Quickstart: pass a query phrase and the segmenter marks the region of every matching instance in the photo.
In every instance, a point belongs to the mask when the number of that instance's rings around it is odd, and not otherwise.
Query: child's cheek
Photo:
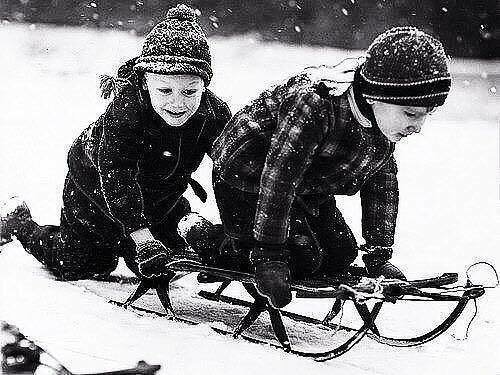
[[[197,110],[200,104],[201,100],[201,95],[193,98],[189,98],[186,102],[186,107],[190,110],[194,112]]]

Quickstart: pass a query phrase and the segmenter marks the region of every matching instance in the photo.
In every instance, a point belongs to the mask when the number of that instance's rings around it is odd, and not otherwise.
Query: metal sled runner
[[[169,292],[169,284],[179,272],[199,272],[221,283],[216,292],[200,291],[199,295],[206,299],[245,307],[249,309],[233,330],[217,327],[211,328],[222,334],[277,346],[295,355],[312,358],[318,361],[325,361],[339,356],[347,352],[362,339],[367,336],[383,344],[402,347],[416,346],[432,340],[442,334],[458,319],[470,300],[474,301],[485,293],[485,287],[481,285],[473,285],[469,278],[463,286],[452,285],[458,283],[458,273],[448,273],[437,277],[419,280],[407,281],[392,279],[373,279],[352,272],[335,278],[304,280],[291,285],[296,298],[309,299],[321,298],[331,300],[331,307],[323,320],[273,308],[268,304],[266,299],[258,294],[254,286],[254,278],[253,274],[202,265],[188,261],[181,261],[169,266],[171,272],[160,279],[150,280],[142,280],[137,288],[124,303],[112,301],[125,307],[129,307],[194,324],[198,323],[181,316],[176,316],[171,304]],[[383,305],[387,303],[403,303],[407,301],[439,301],[448,302],[454,305],[447,317],[431,330],[413,337],[392,337],[381,333],[376,321]],[[312,352],[297,349],[293,347],[286,330],[283,317],[296,321],[317,325],[335,333],[339,330],[348,331],[350,335],[348,339],[330,349]],[[254,323],[263,312],[268,312],[274,334],[279,344],[244,335],[245,331]],[[347,300],[354,304],[355,310],[363,322],[360,328],[350,328],[333,322],[334,318],[339,314]],[[162,305],[168,313],[162,314],[131,305],[151,289],[155,289]],[[240,282],[254,300],[250,302],[222,295],[231,282]]]

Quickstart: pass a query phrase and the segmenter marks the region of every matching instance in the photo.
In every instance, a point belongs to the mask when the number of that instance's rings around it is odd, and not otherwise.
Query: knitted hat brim
[[[206,87],[209,84],[213,74],[210,66],[206,61],[201,60],[171,56],[162,56],[161,58],[155,57],[154,58],[148,57],[139,57],[135,66],[134,67],[135,70],[141,72],[149,72],[159,74],[173,75],[176,74],[192,74],[201,77]]]
[[[413,82],[379,82],[368,79],[360,70],[360,77],[363,95],[366,99],[370,99],[392,104],[411,106],[432,107],[443,105],[449,93],[451,84],[451,77],[448,75],[441,77],[434,77]]]
[[[427,107],[435,107],[443,105],[448,95],[448,91],[444,92],[430,94],[418,96],[393,96],[377,95],[363,94],[364,98],[391,104],[394,104],[404,106]]]

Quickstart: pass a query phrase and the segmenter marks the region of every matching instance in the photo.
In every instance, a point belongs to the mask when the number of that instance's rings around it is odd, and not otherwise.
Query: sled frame
[[[476,299],[484,294],[484,287],[468,283],[457,292],[449,294],[445,286],[458,282],[458,274],[449,273],[433,278],[410,281],[383,279],[373,283],[371,278],[367,284],[362,277],[347,275],[336,278],[320,280],[307,280],[292,284],[292,290],[296,292],[296,298],[325,298],[333,300],[332,308],[323,320],[272,308],[254,290],[254,274],[203,265],[189,261],[180,261],[169,266],[170,274],[157,280],[143,279],[137,288],[125,302],[109,301],[122,306],[131,307],[138,311],[151,313],[192,324],[199,323],[184,317],[177,316],[174,311],[168,294],[169,284],[177,272],[189,273],[202,272],[223,279],[216,292],[200,291],[200,297],[249,308],[247,313],[232,331],[216,327],[210,327],[217,333],[239,337],[252,342],[270,344],[298,356],[312,358],[317,361],[324,361],[338,357],[350,350],[366,336],[386,345],[401,347],[409,347],[423,344],[434,339],[444,333],[460,316],[471,299]],[[384,303],[403,303],[405,295],[424,300],[458,302],[450,314],[435,328],[419,336],[405,338],[389,337],[380,334],[376,326],[376,319]],[[344,329],[353,333],[348,339],[331,349],[315,352],[307,352],[292,348],[281,316],[297,321],[320,325],[332,330]],[[272,327],[279,345],[243,334],[264,310],[269,313]],[[359,329],[340,326],[330,322],[340,310],[339,306],[346,301],[352,301],[363,322]],[[151,288],[156,289],[160,302],[168,313],[164,314],[132,305]],[[254,299],[254,303],[222,295],[229,284],[234,281],[240,282]],[[371,311],[366,304],[369,299],[375,301]],[[426,291],[430,288],[437,290],[432,292]]]

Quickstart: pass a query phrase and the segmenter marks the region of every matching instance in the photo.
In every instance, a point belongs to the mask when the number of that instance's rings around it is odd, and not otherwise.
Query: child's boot
[[[12,236],[16,234],[22,228],[24,224],[32,219],[28,206],[25,202],[17,197],[12,197],[1,204],[0,211],[0,246],[1,246],[12,241]]]
[[[178,225],[178,233],[186,242],[188,246],[198,254],[203,264],[228,269],[238,269],[239,261],[237,255],[226,249],[232,248],[226,238],[222,224],[214,224],[209,221],[197,213],[190,213],[181,219]],[[225,279],[220,277],[208,274],[201,271],[198,276],[199,283],[208,283],[225,281]]]

